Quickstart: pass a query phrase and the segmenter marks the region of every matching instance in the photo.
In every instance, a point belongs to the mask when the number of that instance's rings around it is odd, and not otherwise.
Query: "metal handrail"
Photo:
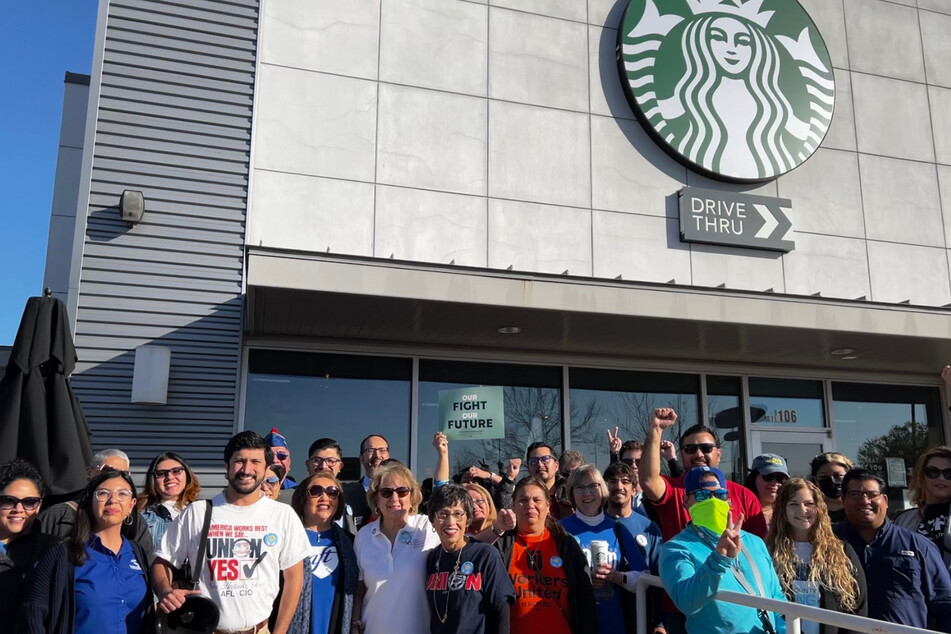
[[[868,634],[941,634],[932,630],[918,628],[820,608],[730,591],[721,591],[716,594],[714,599],[780,614],[786,618],[786,634],[801,634],[801,620],[808,620]],[[647,586],[664,588],[661,577],[643,573],[637,581],[636,592],[637,634],[647,634]]]

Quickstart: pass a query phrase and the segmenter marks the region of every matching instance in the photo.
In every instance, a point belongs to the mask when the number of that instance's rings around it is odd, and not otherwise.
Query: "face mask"
[[[728,515],[731,509],[730,503],[716,498],[710,498],[710,499],[694,504],[688,511],[694,524],[708,529],[718,536],[722,534],[727,526]]]
[[[822,478],[818,483],[821,492],[828,498],[840,499],[842,495],[842,482],[837,482],[831,478]]]

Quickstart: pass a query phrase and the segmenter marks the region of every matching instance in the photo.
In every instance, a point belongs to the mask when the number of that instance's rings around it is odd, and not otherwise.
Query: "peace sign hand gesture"
[[[727,527],[721,535],[716,545],[716,551],[721,555],[733,559],[737,557],[741,549],[741,530],[744,519],[744,515],[741,513],[738,520],[734,523],[733,518],[732,511],[728,512]]]
[[[610,429],[606,429],[609,443],[610,452],[614,454],[619,454],[622,446],[622,442],[618,433],[619,429],[616,425],[613,435]]]

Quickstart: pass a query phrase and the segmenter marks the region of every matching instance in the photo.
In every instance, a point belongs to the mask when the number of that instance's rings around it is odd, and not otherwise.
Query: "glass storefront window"
[[[727,478],[739,483],[743,482],[745,474],[744,451],[744,421],[740,403],[741,395],[741,381],[739,377],[708,375],[706,379],[707,393],[708,426],[716,430],[721,440],[721,455],[720,468]]]
[[[751,420],[754,425],[768,425],[794,428],[811,427],[825,427],[822,381],[808,380],[761,378],[749,377],[749,388],[751,411]]]
[[[421,360],[419,364],[419,407],[418,418],[419,440],[417,477],[422,481],[433,476],[436,458],[435,450],[431,446],[431,440],[439,428],[439,394],[441,390],[485,386],[503,386],[505,438],[489,440],[450,440],[450,471],[452,476],[473,465],[492,472],[500,473],[509,458],[519,458],[523,460],[520,477],[529,473],[524,462],[526,449],[532,442],[547,442],[558,455],[562,449],[562,400],[560,367],[506,364]]]
[[[265,435],[275,426],[287,439],[292,459],[291,474],[298,481],[306,476],[307,449],[317,438],[330,437],[338,441],[343,449],[345,464],[341,479],[354,480],[360,478],[359,442],[370,433],[382,433],[388,440],[392,457],[409,464],[409,442],[412,363],[410,359],[265,350],[250,350],[249,369],[245,409],[245,428]]]
[[[697,423],[699,419],[699,377],[695,375],[572,368],[569,373],[571,416],[571,449],[583,452],[587,462],[594,464],[602,471],[611,463],[606,430],[617,428],[622,440],[645,440],[652,410],[658,407],[673,407],[678,413],[678,422],[663,435],[676,444],[683,430]]]
[[[907,493],[907,484],[918,456],[927,448],[942,443],[940,400],[937,388],[845,383],[832,383],[835,439],[837,450],[885,479],[888,484],[890,510],[904,508],[903,499]]]

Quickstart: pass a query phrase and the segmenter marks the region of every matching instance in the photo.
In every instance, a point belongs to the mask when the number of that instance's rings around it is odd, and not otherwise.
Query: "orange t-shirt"
[[[539,536],[517,535],[513,549],[509,574],[515,588],[515,603],[511,609],[511,634],[526,634],[539,631],[548,634],[571,634],[567,579],[554,540],[547,529]],[[529,553],[534,564],[534,569],[530,566]]]

